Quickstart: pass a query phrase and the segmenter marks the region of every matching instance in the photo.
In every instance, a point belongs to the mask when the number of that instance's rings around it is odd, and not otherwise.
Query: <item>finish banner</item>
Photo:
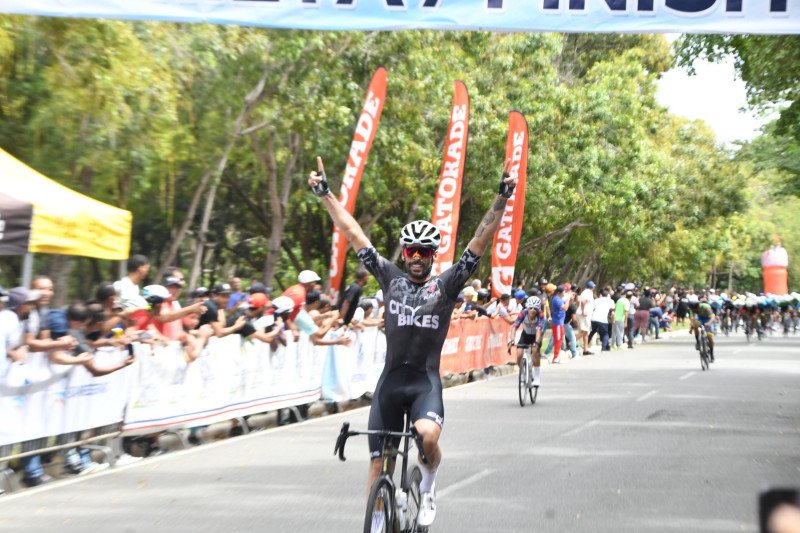
[[[358,120],[341,186],[339,201],[351,215],[354,213],[356,200],[363,172],[378,126],[385,98],[387,79],[387,73],[385,67],[379,67],[373,76],[368,88],[367,94],[361,114]],[[338,228],[334,227],[333,240],[329,270],[330,287],[337,295],[342,283],[343,271],[347,250],[348,242]]]
[[[433,275],[438,275],[453,264],[460,209],[460,200],[468,136],[469,108],[469,98],[466,86],[463,82],[457,80],[454,84],[454,97],[444,149],[443,162],[431,221],[441,232],[441,244],[432,271]]]
[[[510,293],[513,286],[515,264],[517,256],[517,252],[522,230],[524,212],[528,151],[528,129],[526,121],[522,114],[513,110],[509,115],[508,133],[506,151],[506,160],[510,160],[509,174],[517,176],[518,182],[513,194],[507,202],[500,224],[494,236],[492,247],[492,297],[499,297],[503,294]]]
[[[419,29],[571,32],[690,33],[723,33],[800,34],[800,0],[456,0],[102,0],[0,0],[0,12],[46,16],[162,20],[178,22],[204,22],[293,29],[336,30],[386,30]]]

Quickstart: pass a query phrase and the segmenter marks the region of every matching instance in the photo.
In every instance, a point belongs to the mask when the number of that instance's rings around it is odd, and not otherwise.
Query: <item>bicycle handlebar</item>
[[[341,462],[346,460],[344,453],[347,439],[352,436],[363,435],[374,435],[384,439],[392,437],[401,438],[412,438],[414,441],[419,453],[420,459],[425,465],[429,464],[429,460],[424,451],[423,442],[423,438],[413,425],[408,432],[396,432],[385,430],[349,431],[350,423],[344,422],[341,428],[335,444],[334,455],[338,455]]]

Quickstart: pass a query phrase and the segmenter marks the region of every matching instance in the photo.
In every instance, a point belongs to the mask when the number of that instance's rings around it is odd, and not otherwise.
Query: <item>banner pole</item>
[[[33,253],[28,252],[24,256],[23,260],[22,273],[22,286],[28,288],[31,286],[32,279],[33,263]]]

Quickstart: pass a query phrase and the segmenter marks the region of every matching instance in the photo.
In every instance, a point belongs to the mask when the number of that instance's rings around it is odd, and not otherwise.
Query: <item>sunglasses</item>
[[[404,247],[403,250],[403,255],[407,258],[412,258],[416,253],[422,258],[429,258],[434,254],[434,250],[430,248],[422,247]]]

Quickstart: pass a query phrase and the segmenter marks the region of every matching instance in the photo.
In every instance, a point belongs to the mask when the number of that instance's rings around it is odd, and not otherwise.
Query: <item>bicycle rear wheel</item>
[[[387,477],[380,477],[373,485],[371,489],[367,505],[364,527],[364,533],[373,533],[373,521],[379,533],[392,533],[393,529],[394,513],[394,499],[392,485]]]
[[[407,514],[408,524],[405,531],[408,533],[421,533],[428,528],[421,528],[417,525],[417,521],[421,500],[420,484],[422,476],[419,466],[415,465],[411,471],[409,478],[408,497],[407,501],[408,507]]]
[[[525,405],[528,388],[529,377],[528,374],[529,364],[526,353],[520,360],[519,371],[518,392],[520,407]]]

